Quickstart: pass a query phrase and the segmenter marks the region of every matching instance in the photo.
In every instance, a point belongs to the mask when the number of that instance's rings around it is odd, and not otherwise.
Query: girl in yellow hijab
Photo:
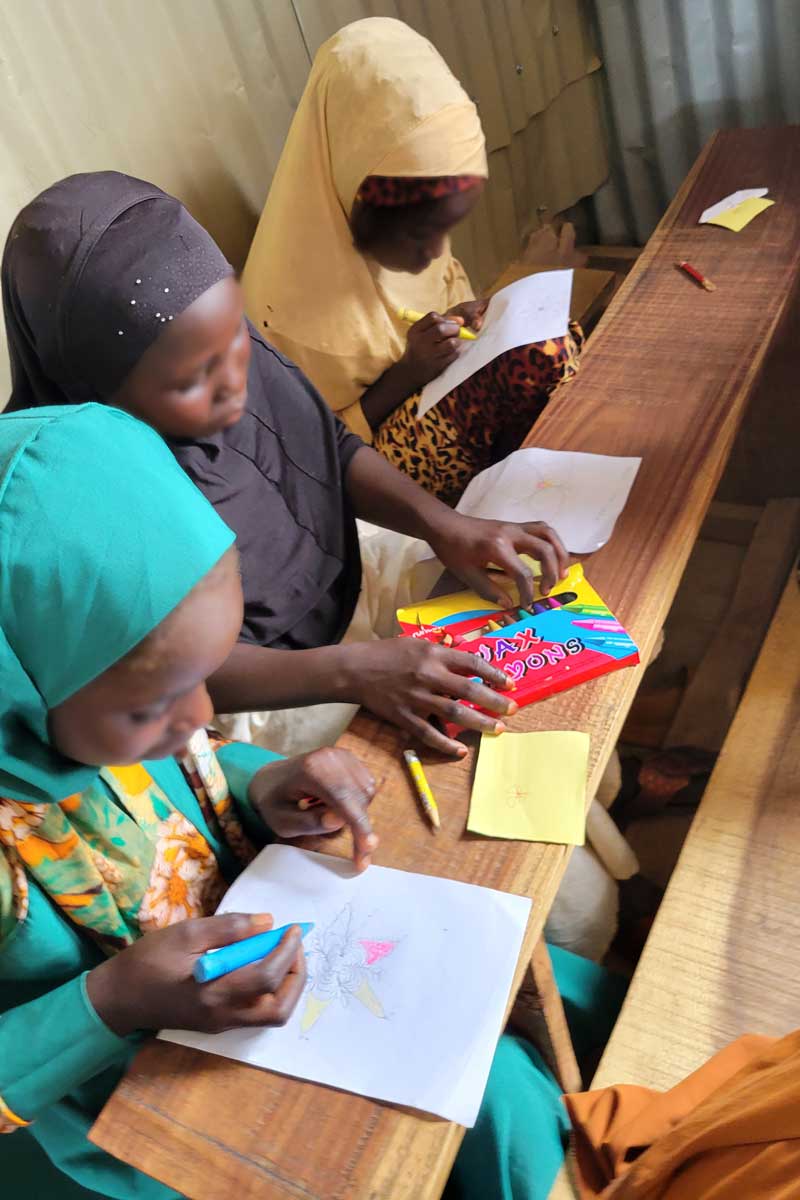
[[[451,253],[448,232],[474,208],[488,175],[484,138],[476,109],[433,45],[400,21],[373,17],[345,27],[320,48],[289,134],[245,267],[243,282],[248,313],[257,328],[304,370],[330,405],[350,428],[421,484],[447,500],[457,497],[473,475],[520,444],[558,382],[574,374],[581,334],[576,325],[566,337],[509,351],[467,380],[418,421],[417,393],[458,355],[460,325],[479,330],[487,302],[476,301],[463,268]],[[422,310],[426,315],[409,328],[398,316],[400,309]]]

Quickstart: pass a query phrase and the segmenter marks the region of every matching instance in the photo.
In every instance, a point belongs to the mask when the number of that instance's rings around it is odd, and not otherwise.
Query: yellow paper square
[[[503,838],[583,846],[585,839],[585,795],[590,738],[586,733],[560,731],[556,732],[505,733],[499,736],[482,735],[467,827],[472,832]]]
[[[762,198],[751,197],[707,221],[706,224],[713,224],[727,228],[735,232],[739,232],[757,215],[775,203],[773,200]]]

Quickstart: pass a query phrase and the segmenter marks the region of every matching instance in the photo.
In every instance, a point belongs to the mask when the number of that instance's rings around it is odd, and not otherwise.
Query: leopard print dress
[[[377,428],[373,445],[384,457],[430,492],[446,502],[455,503],[474,476],[518,447],[542,412],[556,386],[575,376],[584,339],[580,325],[570,320],[568,333],[563,337],[512,349],[499,356],[457,387],[421,418],[417,419],[418,394],[407,399]]]

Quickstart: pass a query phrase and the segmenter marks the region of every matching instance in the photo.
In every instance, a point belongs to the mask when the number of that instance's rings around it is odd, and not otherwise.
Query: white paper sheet
[[[739,189],[703,211],[697,223],[707,223],[717,216],[747,199],[765,197],[769,188]]]
[[[425,386],[421,394],[417,415],[421,417],[453,389],[481,368],[509,349],[565,335],[568,329],[573,273],[572,269],[536,273],[507,286],[493,296],[487,309],[482,330],[475,341],[464,342],[459,357],[435,379]]]
[[[543,521],[555,528],[570,553],[587,555],[602,547],[611,537],[617,518],[624,507],[641,462],[640,457],[620,457],[530,448],[516,451],[501,462],[478,474],[469,484],[455,510],[469,516],[515,522]],[[434,555],[428,546],[428,556]]]
[[[317,923],[304,942],[310,981],[289,1023],[281,1029],[237,1030],[215,1035],[163,1030],[162,1038],[251,1064],[375,1098],[428,1111],[467,1126],[474,1125],[501,1027],[531,904],[529,899],[454,881],[374,866],[358,876],[346,860],[273,844],[264,850],[228,891],[219,911],[272,912],[276,926],[304,920]]]

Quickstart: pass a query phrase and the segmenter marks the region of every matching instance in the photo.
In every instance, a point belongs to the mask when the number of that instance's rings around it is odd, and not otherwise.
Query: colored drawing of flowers
[[[337,1004],[346,1009],[355,999],[376,1018],[385,1019],[386,1013],[382,1002],[373,985],[381,976],[381,964],[397,947],[397,939],[376,939],[359,935],[351,906],[347,904],[328,925],[313,934],[309,941],[308,952],[308,983],[300,1024],[301,1035],[307,1034],[330,1005]]]

